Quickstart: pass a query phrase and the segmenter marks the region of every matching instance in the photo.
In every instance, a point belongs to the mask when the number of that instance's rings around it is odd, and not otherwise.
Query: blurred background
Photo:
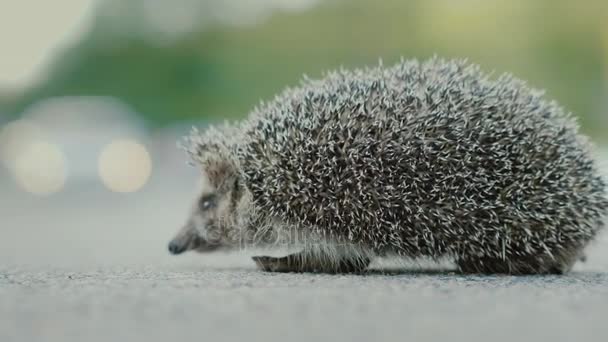
[[[495,73],[510,72],[541,89],[579,117],[583,131],[593,137],[602,160],[607,155],[608,135],[608,1],[598,0],[408,0],[53,0],[0,0],[0,259],[11,263],[68,265],[171,262],[164,246],[187,215],[196,179],[196,170],[186,165],[186,156],[176,148],[176,141],[194,125],[202,127],[211,122],[244,117],[261,100],[270,98],[286,86],[296,84],[302,74],[320,78],[323,72],[340,66],[353,67],[376,64],[380,58],[388,65],[403,57],[424,59],[435,54],[445,57],[464,57]]]

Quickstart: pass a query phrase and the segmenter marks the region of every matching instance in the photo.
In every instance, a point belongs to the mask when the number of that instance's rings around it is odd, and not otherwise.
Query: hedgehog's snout
[[[176,237],[176,238],[170,241],[168,245],[168,250],[171,254],[176,255],[182,254],[190,249],[192,244],[190,240],[192,239],[180,239],[180,237]]]
[[[180,254],[186,251],[187,250],[187,246],[185,245],[180,244],[180,243],[175,241],[171,241],[168,246],[168,249],[171,254],[176,255]]]
[[[171,254],[176,255],[181,254],[187,251],[198,247],[199,243],[198,239],[191,226],[186,224],[180,231],[168,244],[168,250]]]

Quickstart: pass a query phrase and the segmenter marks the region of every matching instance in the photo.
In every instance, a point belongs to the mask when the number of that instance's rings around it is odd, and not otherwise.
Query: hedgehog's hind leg
[[[261,270],[269,272],[301,272],[324,273],[361,273],[369,266],[371,259],[365,256],[360,256],[349,258],[341,258],[337,260],[332,260],[320,257],[303,251],[298,253],[291,254],[284,257],[254,256],[253,259]]]
[[[545,274],[563,274],[569,271],[577,258],[556,258],[548,256],[523,256],[502,258],[490,257],[461,258],[456,261],[459,271],[466,274],[499,274],[522,275]]]

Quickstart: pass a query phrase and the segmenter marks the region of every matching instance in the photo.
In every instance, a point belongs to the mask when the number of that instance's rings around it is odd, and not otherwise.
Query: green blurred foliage
[[[134,107],[154,128],[182,120],[210,120],[242,117],[262,99],[268,99],[286,86],[295,85],[302,74],[319,78],[324,71],[342,66],[352,67],[376,64],[381,57],[386,65],[405,57],[423,59],[435,54],[446,57],[465,57],[489,71],[512,72],[535,87],[547,89],[548,95],[579,116],[586,131],[598,135],[607,127],[606,110],[608,47],[607,1],[529,0],[498,1],[462,0],[409,1],[389,0],[325,1],[312,9],[297,13],[278,12],[254,26],[209,28],[183,36],[176,40],[159,43],[147,35],[122,32],[100,18],[92,31],[84,40],[61,55],[46,82],[13,101],[4,101],[5,107],[15,114],[41,98],[68,95],[106,95],[118,97]],[[134,16],[125,15],[123,21],[137,20]]]

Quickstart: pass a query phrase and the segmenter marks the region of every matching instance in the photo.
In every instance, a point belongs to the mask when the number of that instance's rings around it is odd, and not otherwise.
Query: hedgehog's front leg
[[[368,257],[359,256],[355,258],[347,258],[336,260],[327,259],[316,256],[312,256],[308,253],[304,252],[299,252],[282,257],[256,256],[253,259],[261,270],[269,272],[302,272],[325,273],[361,273],[367,268],[371,261]]]

